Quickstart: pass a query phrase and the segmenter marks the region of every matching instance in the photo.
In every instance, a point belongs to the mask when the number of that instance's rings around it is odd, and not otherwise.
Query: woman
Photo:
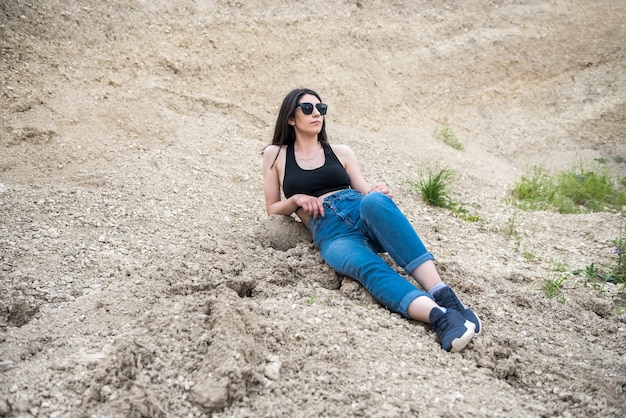
[[[263,152],[264,193],[267,213],[291,216],[294,212],[308,228],[325,261],[337,272],[356,279],[385,307],[408,318],[429,323],[440,338],[443,350],[454,352],[462,350],[481,329],[481,321],[471,310],[461,303],[453,291],[442,282],[433,261],[434,257],[426,248],[406,218],[395,205],[389,187],[382,183],[370,187],[363,176],[355,155],[347,145],[329,145],[325,128],[326,106],[315,91],[308,89],[295,89],[285,97],[278,115],[272,142]],[[425,291],[419,289],[400,275],[377,254],[387,251],[395,262],[414,278]],[[280,198],[282,189],[286,199]]]

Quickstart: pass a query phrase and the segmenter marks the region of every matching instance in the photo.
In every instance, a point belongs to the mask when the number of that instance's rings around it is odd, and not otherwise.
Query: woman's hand
[[[378,183],[370,188],[369,193],[375,192],[379,192],[384,194],[388,196],[390,198],[394,197],[393,196],[391,189],[384,183]]]
[[[298,207],[302,208],[302,209],[309,217],[312,216],[314,220],[319,216],[324,216],[324,210],[323,205],[321,200],[313,196],[306,195],[302,194],[298,194],[293,196],[294,197]]]

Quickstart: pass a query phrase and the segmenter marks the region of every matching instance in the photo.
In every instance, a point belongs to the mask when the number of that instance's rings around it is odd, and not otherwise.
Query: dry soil
[[[561,171],[583,161],[609,168],[617,179],[626,175],[626,2],[613,0],[476,0],[243,1],[201,0],[3,0],[0,7],[0,416],[17,417],[496,417],[620,417],[626,415],[626,321],[618,287],[610,285],[595,289],[570,272],[593,264],[604,269],[615,264],[614,244],[626,217],[618,210],[576,215],[520,211],[510,202],[513,185],[534,165]],[[317,90],[328,104],[327,127],[331,141],[352,146],[370,183],[385,181],[393,188],[396,201],[435,255],[443,278],[482,316],[485,331],[460,354],[445,353],[429,326],[403,319],[379,306],[355,281],[337,275],[323,263],[306,230],[292,218],[267,217],[263,201],[260,151],[269,143],[280,102],[291,89],[304,86]],[[469,222],[450,210],[426,206],[409,182],[429,169],[454,169],[451,196],[479,221]],[[465,148],[453,149],[433,134],[447,122]],[[544,280],[565,277],[562,294],[550,300],[542,291]]]

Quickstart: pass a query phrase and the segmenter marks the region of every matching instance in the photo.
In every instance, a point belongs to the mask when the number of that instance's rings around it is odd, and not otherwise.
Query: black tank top
[[[303,170],[297,163],[295,158],[294,143],[287,145],[285,171],[283,183],[283,190],[286,197],[288,198],[296,194],[303,194],[317,197],[330,192],[350,188],[350,179],[345,169],[329,145],[322,144],[325,156],[325,162],[321,167],[310,170]]]

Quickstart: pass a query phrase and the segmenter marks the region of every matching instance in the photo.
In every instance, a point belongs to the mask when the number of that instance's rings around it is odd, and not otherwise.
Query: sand
[[[615,264],[614,244],[626,217],[620,210],[571,215],[519,210],[511,201],[513,185],[535,164],[550,172],[569,168],[582,161],[608,168],[618,180],[626,175],[626,25],[626,5],[620,1],[346,1],[75,1],[6,0],[0,6],[0,417],[549,417],[626,416],[626,322],[622,289],[610,283],[596,289],[572,271],[592,265],[607,269]],[[333,272],[321,259],[308,233],[294,218],[267,217],[263,200],[261,167],[263,147],[269,143],[280,102],[292,88],[313,87],[329,105],[327,128],[331,142],[351,145],[369,182],[388,182],[398,204],[434,254],[443,277],[482,318],[484,330],[462,353],[446,353],[429,326],[401,318],[378,305],[356,282]],[[480,220],[471,223],[448,209],[427,206],[410,182],[429,169],[453,169],[452,198]],[[447,121],[464,149],[450,148],[433,133]],[[544,280],[565,276],[561,295],[548,299],[543,291]]]

